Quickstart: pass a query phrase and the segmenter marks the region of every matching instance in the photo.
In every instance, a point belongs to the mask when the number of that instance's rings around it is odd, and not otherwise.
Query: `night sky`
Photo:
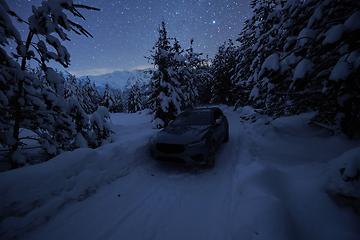
[[[211,58],[215,55],[219,46],[229,39],[235,40],[241,31],[244,21],[251,16],[250,0],[239,0],[235,1],[225,0],[146,0],[126,0],[122,1],[108,0],[74,0],[74,2],[100,8],[100,12],[96,11],[80,10],[86,20],[76,19],[76,21],[86,28],[93,36],[93,38],[87,38],[83,36],[79,36],[74,33],[68,34],[71,40],[65,44],[71,56],[71,66],[66,70],[79,77],[85,75],[95,75],[107,73],[117,70],[125,70],[142,69],[151,66],[145,56],[150,56],[150,52],[159,35],[157,30],[162,20],[165,20],[168,37],[176,37],[180,42],[182,48],[189,48],[190,38],[194,38],[194,51],[203,53]],[[27,20],[31,13],[31,5],[39,6],[42,0],[7,0],[9,7],[21,17]],[[24,39],[27,33],[25,24],[16,24]],[[61,68],[60,64],[52,64],[53,67]],[[68,14],[69,19],[75,19]]]

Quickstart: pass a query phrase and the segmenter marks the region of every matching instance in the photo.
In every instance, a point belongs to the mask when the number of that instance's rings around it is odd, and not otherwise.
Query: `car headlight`
[[[206,139],[203,139],[197,142],[192,143],[185,146],[192,148],[196,148],[201,147],[206,145]]]

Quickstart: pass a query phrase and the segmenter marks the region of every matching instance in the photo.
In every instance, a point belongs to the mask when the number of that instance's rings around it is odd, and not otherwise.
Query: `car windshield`
[[[174,120],[172,124],[175,125],[210,125],[212,122],[212,114],[210,110],[201,110],[199,111],[193,111],[185,112],[181,114]]]

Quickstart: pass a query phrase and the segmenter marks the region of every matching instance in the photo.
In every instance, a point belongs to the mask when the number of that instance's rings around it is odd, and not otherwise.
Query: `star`
[[[235,40],[241,32],[244,21],[251,15],[250,0],[224,0],[220,1],[214,0],[183,0],[179,1],[169,0],[154,0],[150,1],[134,0],[125,0],[121,1],[115,0],[100,1],[96,0],[72,0],[77,4],[82,4],[100,8],[101,12],[80,9],[81,14],[85,17],[86,21],[74,17],[69,12],[65,12],[70,19],[85,27],[93,35],[93,39],[71,33],[67,34],[71,41],[63,43],[71,56],[71,65],[67,70],[78,77],[82,76],[87,69],[99,69],[95,72],[107,73],[117,70],[129,70],[153,67],[144,56],[150,56],[152,48],[159,36],[158,29],[161,22],[165,20],[168,37],[177,39],[184,50],[190,46],[190,40],[194,39],[194,51],[213,58],[217,52],[219,47],[218,43],[223,43],[229,39]],[[32,13],[32,5],[39,6],[43,0],[33,0],[29,1],[17,0],[6,0],[10,9],[26,20]],[[22,36],[25,41],[27,32],[25,23],[15,23]],[[62,69],[57,63],[53,63],[52,67]]]

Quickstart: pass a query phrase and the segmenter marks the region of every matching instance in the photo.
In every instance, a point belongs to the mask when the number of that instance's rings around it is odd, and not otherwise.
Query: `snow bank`
[[[99,151],[90,149],[79,149],[72,152],[67,152],[60,155],[48,162],[36,165],[2,173],[0,176],[0,198],[1,214],[0,237],[6,231],[7,233],[5,238],[12,237],[20,232],[26,226],[30,228],[44,223],[55,214],[69,201],[80,201],[93,193],[102,185],[109,183],[122,175],[127,174],[128,169],[125,162],[121,161],[121,157],[115,157],[109,160],[104,153],[99,153]],[[118,171],[107,172],[104,170],[110,166]],[[107,149],[119,153],[121,150],[117,148]]]
[[[355,198],[360,199],[360,147],[358,147],[346,152],[342,155],[330,162],[329,166],[327,171],[331,179],[329,186],[329,190],[332,195],[341,195],[346,196],[350,198]],[[360,215],[360,202],[358,199],[358,208],[357,210]]]
[[[310,113],[273,120],[267,117],[262,117],[251,107],[238,108],[235,112],[232,108],[221,106],[230,123],[230,135],[229,142],[221,146],[217,154],[217,165],[211,169],[198,169],[156,164],[150,157],[147,146],[149,138],[158,131],[151,128],[151,116],[147,112],[130,114],[113,114],[111,127],[117,136],[115,142],[96,149],[79,149],[73,152],[61,154],[48,162],[0,174],[0,238],[35,239],[200,239],[253,239],[336,240],[341,239],[360,240],[360,220],[353,210],[345,205],[341,207],[329,195],[330,189],[335,193],[345,193],[354,196],[359,193],[357,175],[359,168],[359,142],[352,142],[344,136],[329,136],[325,130],[308,125],[309,120],[317,113]],[[254,115],[258,121],[252,122]]]
[[[119,139],[113,144],[109,144],[96,149],[81,148],[71,152],[66,152],[57,156],[49,161],[39,164],[5,172],[0,173],[0,239],[8,239],[16,236],[32,228],[45,223],[56,214],[68,203],[74,201],[81,201],[96,192],[98,188],[130,173],[132,167],[139,163],[131,157],[138,155],[147,154],[146,147],[149,139],[154,133],[150,126],[150,118],[148,115],[130,114],[129,115],[143,120],[137,120],[139,125],[133,127],[139,130],[138,134],[132,133],[136,140],[130,140],[130,138]],[[113,126],[113,130],[119,135],[126,130],[119,127],[126,123],[128,129],[128,122],[121,122],[121,117],[115,116],[117,122],[117,126]],[[131,122],[133,118],[128,119]]]

